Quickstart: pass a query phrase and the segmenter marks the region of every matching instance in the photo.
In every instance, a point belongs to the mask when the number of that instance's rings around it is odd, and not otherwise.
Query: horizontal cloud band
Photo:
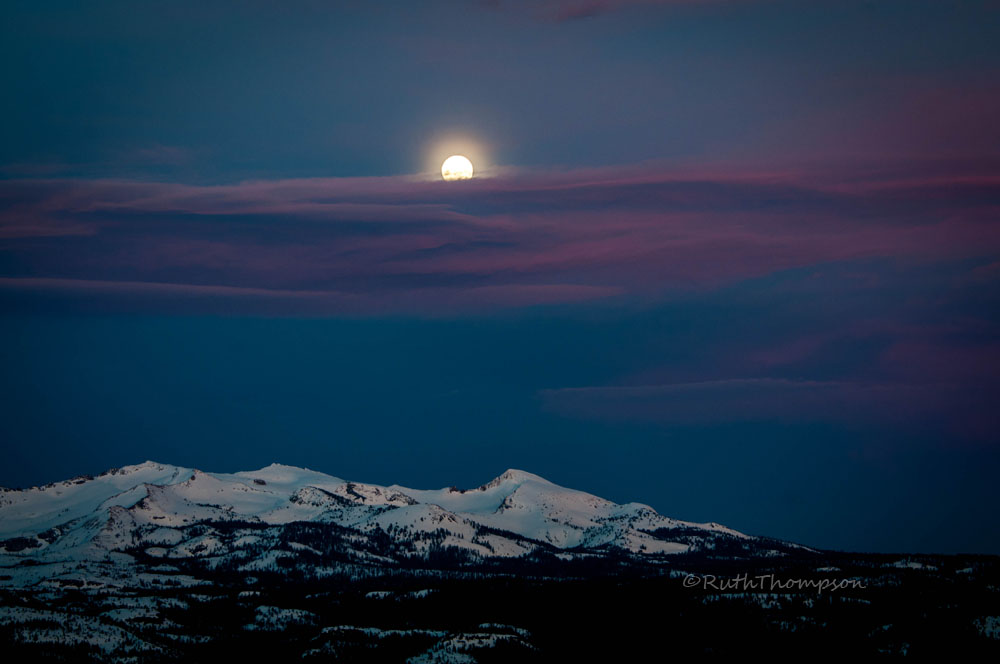
[[[251,310],[254,302],[286,301],[283,311],[313,313],[435,312],[569,302],[618,296],[650,297],[680,290],[703,289],[784,270],[823,263],[878,258],[914,261],[994,260],[1000,250],[1000,177],[976,170],[941,178],[912,167],[894,172],[846,170],[839,172],[732,170],[678,171],[647,165],[620,168],[537,172],[513,171],[457,184],[412,177],[303,179],[207,186],[113,180],[11,180],[0,182],[0,276],[5,297],[43,292],[115,295],[119,307],[148,306],[145,296],[170,294],[174,301],[238,298]]]

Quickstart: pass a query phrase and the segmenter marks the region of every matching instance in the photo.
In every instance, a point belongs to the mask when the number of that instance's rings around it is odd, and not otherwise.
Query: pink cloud
[[[711,288],[788,269],[833,262],[882,259],[928,262],[995,257],[1000,248],[1000,176],[987,173],[921,174],[911,166],[896,172],[712,168],[682,171],[654,163],[626,167],[556,171],[502,171],[496,176],[455,184],[418,177],[324,178],[248,182],[217,186],[111,180],[17,180],[0,182],[0,249],[9,257],[7,278],[68,279],[89,282],[163,283],[284,292],[335,292],[374,302],[379,311],[418,301],[428,308],[458,308],[488,301],[499,307],[621,296],[651,296],[683,290]],[[330,298],[329,309],[336,312],[343,303]],[[992,272],[981,270],[977,278],[991,278]]]
[[[846,414],[856,417],[905,419],[918,415],[948,391],[948,386],[796,380],[765,378],[730,379],[656,385],[579,387],[543,390],[540,395],[547,408],[563,414],[601,419],[633,419],[682,423],[721,422],[739,420],[804,419],[843,419]]]
[[[619,295],[621,290],[609,287],[557,284],[500,285],[461,289],[435,288],[390,291],[362,296],[338,291],[275,289],[184,283],[90,280],[51,278],[0,278],[0,293],[29,294],[33,293],[64,298],[118,298],[134,304],[134,298],[142,298],[141,310],[155,310],[172,303],[193,303],[196,310],[214,310],[225,313],[262,313],[318,315],[338,314],[361,315],[404,313],[412,315],[427,314],[437,315],[491,310],[498,308],[532,306],[598,300]]]
[[[498,0],[490,4],[499,7],[509,7],[521,11],[526,11],[545,20],[552,20],[557,22],[579,20],[630,8],[663,5],[677,5],[722,4],[730,0],[547,0],[528,2],[521,0]]]

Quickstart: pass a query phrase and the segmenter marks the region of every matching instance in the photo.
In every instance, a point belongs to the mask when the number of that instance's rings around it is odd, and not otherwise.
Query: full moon
[[[449,181],[468,179],[472,178],[474,172],[472,163],[467,157],[460,155],[454,155],[447,158],[443,163],[441,167],[441,173],[444,180]]]

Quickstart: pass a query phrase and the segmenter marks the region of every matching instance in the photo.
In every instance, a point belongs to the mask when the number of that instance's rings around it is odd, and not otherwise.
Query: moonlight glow
[[[443,163],[441,169],[441,173],[444,180],[448,181],[468,179],[472,178],[474,173],[473,166],[470,160],[464,156],[460,155],[454,155],[447,158]]]

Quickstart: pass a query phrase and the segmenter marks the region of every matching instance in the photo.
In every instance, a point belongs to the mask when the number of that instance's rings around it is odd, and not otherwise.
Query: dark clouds
[[[681,5],[691,3],[693,0],[544,0],[540,2],[524,2],[524,0],[493,0],[487,4],[492,6],[529,13],[541,19],[558,21],[570,21],[589,18],[629,8],[653,5]]]
[[[876,258],[929,263],[969,259],[990,262],[1000,249],[1000,229],[994,220],[1000,200],[1000,178],[956,171],[947,175],[820,173],[785,171],[669,171],[651,164],[624,169],[516,172],[455,184],[410,177],[257,181],[221,187],[122,181],[9,181],[0,183],[3,289],[84,291],[90,300],[105,291],[119,296],[131,290],[194,297],[287,298],[304,313],[434,313],[621,297],[660,297],[673,292],[705,289],[803,266]]]
[[[990,405],[1000,394],[991,376],[999,367],[995,345],[982,354],[990,357],[980,373],[981,384],[905,383],[877,384],[776,379],[734,379],[681,384],[568,388],[541,391],[543,403],[555,412],[573,417],[630,420],[701,426],[733,422],[812,422],[864,424],[907,430],[916,427],[931,427],[954,445],[967,444],[969,440],[989,443],[1000,421],[991,411]]]
[[[621,324],[607,343],[624,344],[642,327],[653,352],[638,350],[601,384],[575,383],[566,375],[533,387],[544,410],[564,417],[706,427],[728,422],[825,422],[900,431],[923,427],[950,441],[992,442],[997,423],[990,405],[1000,392],[1000,324],[995,317],[1000,241],[1000,179],[983,163],[911,162],[900,164],[742,169],[736,166],[677,169],[655,164],[575,170],[504,170],[470,182],[446,183],[423,176],[252,181],[226,186],[114,180],[19,180],[0,183],[0,269],[0,300],[8,311],[175,314],[474,318],[540,306],[592,310],[599,316],[635,311],[635,321]],[[683,319],[704,308],[716,311],[695,336],[675,338],[667,349],[650,332],[663,324],[650,315],[665,308]]]

